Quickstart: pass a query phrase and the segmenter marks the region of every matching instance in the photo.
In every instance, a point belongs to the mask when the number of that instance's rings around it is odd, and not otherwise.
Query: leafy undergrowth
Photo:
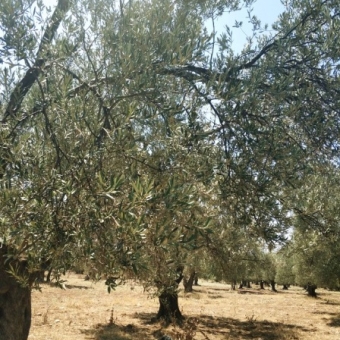
[[[136,282],[128,282],[108,295],[103,281],[96,284],[84,280],[83,276],[70,273],[66,277],[66,290],[47,285],[42,285],[42,292],[34,291],[32,304],[33,310],[32,326],[29,340],[83,340],[87,339],[100,340],[148,340],[159,339],[164,335],[168,335],[174,340],[202,340],[249,339],[266,340],[311,339],[334,340],[340,339],[340,293],[320,290],[318,299],[308,298],[300,287],[292,287],[287,291],[279,290],[276,294],[267,289],[263,291],[256,286],[251,289],[231,291],[229,285],[202,281],[200,286],[196,287],[193,293],[185,294],[181,291],[179,302],[183,313],[186,318],[183,325],[166,327],[160,323],[152,321],[157,313],[158,299],[150,298]]]

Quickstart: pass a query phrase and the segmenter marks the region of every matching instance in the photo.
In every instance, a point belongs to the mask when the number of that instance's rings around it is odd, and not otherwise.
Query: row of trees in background
[[[306,280],[310,258],[336,267],[338,225],[335,187],[339,160],[339,55],[340,4],[338,0],[312,0],[286,1],[286,8],[269,33],[253,15],[248,16],[254,30],[243,50],[235,53],[232,48],[232,32],[229,27],[221,34],[207,32],[205,22],[216,18],[224,12],[252,6],[253,0],[204,1],[178,0],[59,0],[54,8],[45,7],[41,0],[5,0],[0,2],[0,122],[0,277],[0,332],[6,339],[25,340],[30,328],[30,291],[38,271],[47,263],[61,273],[81,262],[108,277],[134,275],[160,298],[158,318],[182,319],[177,299],[177,289],[185,268],[191,268],[193,257],[208,253],[206,266],[227,273],[233,282],[248,270],[250,261],[261,255],[272,269],[270,255],[262,255],[259,249],[273,250],[287,241],[287,235],[292,231],[294,241],[281,249],[295,255],[299,275]],[[323,271],[320,264],[318,273],[308,279],[320,278]]]
[[[203,257],[207,259],[196,265],[205,277],[230,282],[235,286],[243,281],[275,283],[286,287],[290,285],[298,285],[303,287],[314,286],[313,290],[307,292],[315,297],[315,288],[319,287],[334,290],[340,290],[340,261],[339,240],[340,235],[339,220],[339,203],[338,190],[340,183],[340,174],[337,166],[323,166],[317,174],[313,173],[308,176],[306,182],[296,190],[291,189],[289,194],[293,195],[295,201],[294,208],[298,213],[291,211],[290,221],[291,227],[287,230],[286,241],[274,248],[261,240],[256,241],[241,229],[225,224],[218,234],[214,234],[214,239],[206,249]]]
[[[292,238],[281,249],[270,252],[261,245],[253,243],[251,247],[237,250],[229,248],[227,253],[217,255],[215,251],[210,255],[209,252],[204,252],[205,259],[196,263],[195,269],[200,275],[203,278],[220,282],[227,282],[231,284],[232,289],[245,288],[252,288],[253,284],[262,289],[268,286],[273,292],[279,289],[288,289],[289,286],[294,285],[300,286],[306,289],[308,295],[315,297],[317,287],[333,290],[340,290],[340,268],[338,264],[339,256],[337,249],[337,243],[330,242],[327,238],[314,235],[309,238],[295,232]]]

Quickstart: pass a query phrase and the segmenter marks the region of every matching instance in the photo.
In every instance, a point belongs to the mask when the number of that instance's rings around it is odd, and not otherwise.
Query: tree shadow
[[[157,323],[156,315],[157,315],[156,313],[138,312],[131,314],[131,317],[137,319],[138,319],[145,325],[149,325]]]
[[[220,299],[225,297],[222,295],[211,293],[208,295],[209,300],[210,299]]]
[[[93,328],[89,330],[82,330],[81,333],[87,336],[91,337],[91,339],[100,340],[107,340],[111,339],[118,340],[133,340],[131,339],[149,340],[156,337],[157,332],[154,332],[146,327],[139,327],[133,324],[123,325],[113,323],[111,324],[98,324]]]
[[[283,292],[269,290],[265,290],[248,288],[244,288],[236,290],[238,294],[247,294],[264,295],[277,295],[282,293]]]
[[[302,331],[309,332],[309,329],[299,326],[263,320],[264,321],[257,321],[256,319],[250,318],[246,321],[241,321],[237,319],[221,317],[214,317],[207,315],[199,315],[198,318],[201,330],[206,333],[213,335],[222,334],[228,334],[229,337],[233,339],[261,339],[265,340],[294,339],[299,338],[298,333]]]
[[[92,287],[85,286],[79,285],[73,285],[65,284],[65,288],[68,289],[86,289],[84,290],[95,289]]]
[[[271,294],[275,295],[280,294],[287,294],[290,292],[287,290],[279,289],[275,292],[270,289],[266,288],[267,289],[260,289],[258,285],[254,285],[250,288],[245,288],[247,287],[241,288],[237,288],[233,290],[229,288],[207,287],[207,290],[208,294],[212,294],[209,292],[213,291],[222,292],[228,292],[230,293],[235,292],[241,294]]]
[[[226,292],[233,291],[229,288],[224,288],[208,287],[204,287],[209,291],[213,290],[218,291],[224,291]]]
[[[59,284],[55,282],[40,282],[42,283],[38,283],[43,287],[44,286],[54,287],[52,288],[70,289],[82,289],[86,290],[93,289],[95,288],[83,285],[76,285],[68,284],[65,282]]]
[[[313,314],[321,315],[325,315],[325,314],[331,318],[325,317],[324,317],[321,319],[327,322],[326,324],[331,327],[340,327],[340,314],[336,312],[315,311],[314,311]],[[339,303],[330,303],[328,300],[327,302],[323,302],[323,304],[335,305],[339,305]]]
[[[196,315],[192,317],[185,318],[183,325],[184,329],[188,322],[193,318],[197,320],[196,325],[196,333],[201,333],[207,338],[216,336],[230,338],[237,340],[238,339],[254,339],[271,340],[292,339],[296,339],[300,338],[299,333],[302,332],[310,332],[310,329],[295,325],[276,322],[265,321],[257,321],[256,319],[250,318],[246,321],[241,321],[237,319],[221,317],[214,317],[207,315]],[[139,319],[145,325],[150,325],[156,314],[150,313],[135,313],[130,316]]]
[[[322,315],[328,314],[329,315],[334,316],[339,314],[337,313],[332,312],[318,311],[314,311],[313,314]]]
[[[330,320],[331,321],[327,323],[328,326],[335,327],[340,327],[340,314],[337,314],[333,316]],[[334,314],[336,313],[332,313],[332,315]]]
[[[324,304],[337,306],[340,306],[340,302],[336,301],[327,300],[321,303]]]

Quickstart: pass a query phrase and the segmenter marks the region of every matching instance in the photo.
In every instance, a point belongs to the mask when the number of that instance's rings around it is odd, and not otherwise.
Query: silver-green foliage
[[[298,211],[294,225],[294,231],[292,243],[293,249],[293,261],[294,265],[293,270],[296,276],[297,283],[304,285],[309,282],[325,287],[332,288],[339,288],[340,271],[339,258],[340,254],[339,241],[340,234],[339,213],[339,197],[338,193],[339,181],[339,172],[337,166],[332,166],[319,169],[319,173],[308,176],[308,180],[305,185],[301,188],[297,194],[298,203],[296,208]]]
[[[204,29],[204,19],[214,18],[225,10],[233,10],[242,5],[250,5],[252,1],[173,1],[169,0],[127,1],[59,0],[56,9],[46,8],[40,0],[2,1],[0,5],[1,110],[0,149],[1,174],[0,227],[1,238],[14,252],[28,258],[32,266],[50,257],[56,266],[65,269],[80,260],[109,275],[129,271],[136,273],[153,286],[155,277],[170,285],[190,251],[204,247],[212,240],[226,249],[229,241],[219,237],[223,228],[242,229],[236,239],[250,241],[257,236],[272,244],[283,240],[293,202],[287,198],[290,188],[300,187],[317,164],[338,160],[338,123],[339,97],[338,59],[339,1],[302,0],[288,2],[286,10],[275,24],[271,35],[261,33],[261,24],[253,17],[254,34],[240,54],[233,52],[228,28],[219,38],[211,35]]]

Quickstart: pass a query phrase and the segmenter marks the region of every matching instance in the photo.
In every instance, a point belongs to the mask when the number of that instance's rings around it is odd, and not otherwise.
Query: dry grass
[[[158,309],[158,300],[149,298],[140,286],[132,282],[119,287],[109,295],[103,282],[95,284],[84,280],[82,275],[71,274],[66,275],[66,290],[46,285],[42,286],[42,292],[33,291],[33,319],[29,340],[83,340],[87,339],[104,340],[146,340],[158,339],[164,334],[171,335],[173,340],[211,340],[240,339],[275,340],[301,339],[312,340],[340,340],[340,293],[318,289],[319,297],[315,299],[307,297],[301,288],[293,287],[286,291],[281,290],[277,293],[273,293],[268,290],[262,291],[257,288],[240,291],[231,291],[229,285],[207,282],[203,282],[190,294],[180,293],[179,303],[186,320],[182,327],[171,327],[165,328],[159,323],[150,323]]]

